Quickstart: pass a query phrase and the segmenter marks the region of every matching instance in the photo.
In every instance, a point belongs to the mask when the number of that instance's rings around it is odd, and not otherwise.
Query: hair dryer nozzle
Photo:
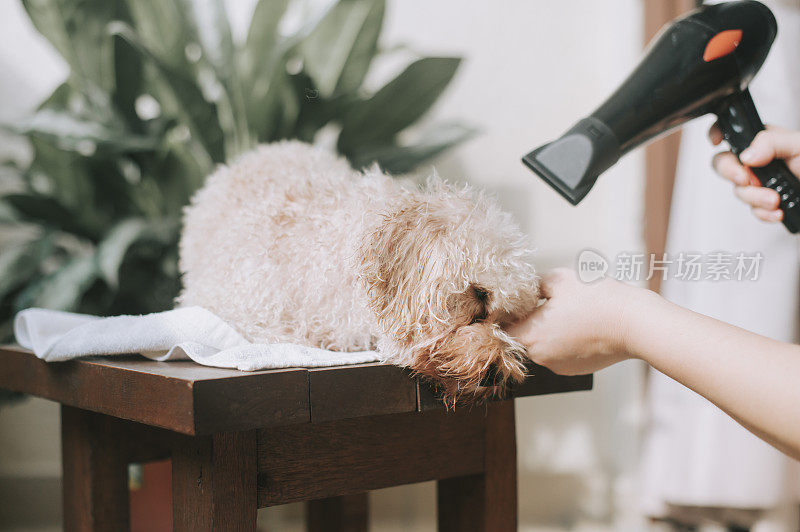
[[[536,173],[573,205],[577,205],[591,189],[599,175],[614,164],[619,159],[619,145],[614,135],[607,126],[595,118],[590,117],[582,120],[561,137],[532,151],[523,157],[523,163]]]

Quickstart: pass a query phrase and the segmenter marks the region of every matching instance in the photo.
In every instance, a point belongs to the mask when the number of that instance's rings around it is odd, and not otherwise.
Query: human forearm
[[[542,292],[548,300],[524,320],[509,327],[509,332],[525,346],[532,360],[562,374],[591,373],[624,359],[636,357],[707,398],[760,437],[796,458],[800,458],[800,346],[779,342],[690,311],[668,302],[654,293],[607,279],[587,285],[579,281],[574,272],[559,269],[542,280]]]
[[[668,302],[656,294],[636,294],[630,309],[626,309],[624,329],[626,349],[630,355],[643,359],[655,368],[707,398],[760,437],[795,457],[800,457],[800,346],[779,342],[690,311]]]

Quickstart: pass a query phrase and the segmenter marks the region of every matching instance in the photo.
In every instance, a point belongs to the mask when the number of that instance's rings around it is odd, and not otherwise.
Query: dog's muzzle
[[[496,364],[491,364],[488,368],[480,383],[481,386],[486,387],[496,386],[502,383],[502,374],[499,372]]]

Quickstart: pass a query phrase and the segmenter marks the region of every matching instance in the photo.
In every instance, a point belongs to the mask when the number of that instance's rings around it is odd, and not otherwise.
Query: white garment
[[[681,252],[761,252],[763,256],[758,281],[682,281],[669,278],[662,287],[664,296],[682,306],[782,341],[797,341],[799,273],[798,239],[779,224],[769,225],[757,221],[745,206],[733,196],[730,184],[716,175],[710,167],[712,155],[722,149],[711,146],[705,135],[714,118],[693,121],[683,131],[667,245],[668,256],[675,257]],[[647,399],[650,412],[650,426],[645,436],[642,468],[644,508],[650,516],[663,516],[668,505],[733,507],[770,509],[797,499],[797,463],[760,440],[704,399],[659,373],[651,369]],[[779,22],[778,38],[764,67],[751,86],[753,97],[765,122],[792,128],[800,128],[800,0],[768,2]]]
[[[169,311],[139,316],[119,316],[106,318],[37,308],[23,310],[15,316],[14,329],[17,342],[23,347],[31,350],[40,358],[49,362],[63,361],[91,355],[113,355],[139,353],[151,359],[161,361],[190,359],[202,365],[251,371],[287,367],[318,367],[343,365],[378,361],[380,356],[375,351],[337,352],[294,344],[252,344],[216,315],[201,307],[185,307]]]

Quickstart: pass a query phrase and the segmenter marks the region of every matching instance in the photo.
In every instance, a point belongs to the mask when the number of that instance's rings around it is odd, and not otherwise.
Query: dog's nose
[[[502,374],[498,370],[497,365],[493,363],[489,365],[484,376],[483,377],[480,385],[484,387],[496,386],[502,383]]]

